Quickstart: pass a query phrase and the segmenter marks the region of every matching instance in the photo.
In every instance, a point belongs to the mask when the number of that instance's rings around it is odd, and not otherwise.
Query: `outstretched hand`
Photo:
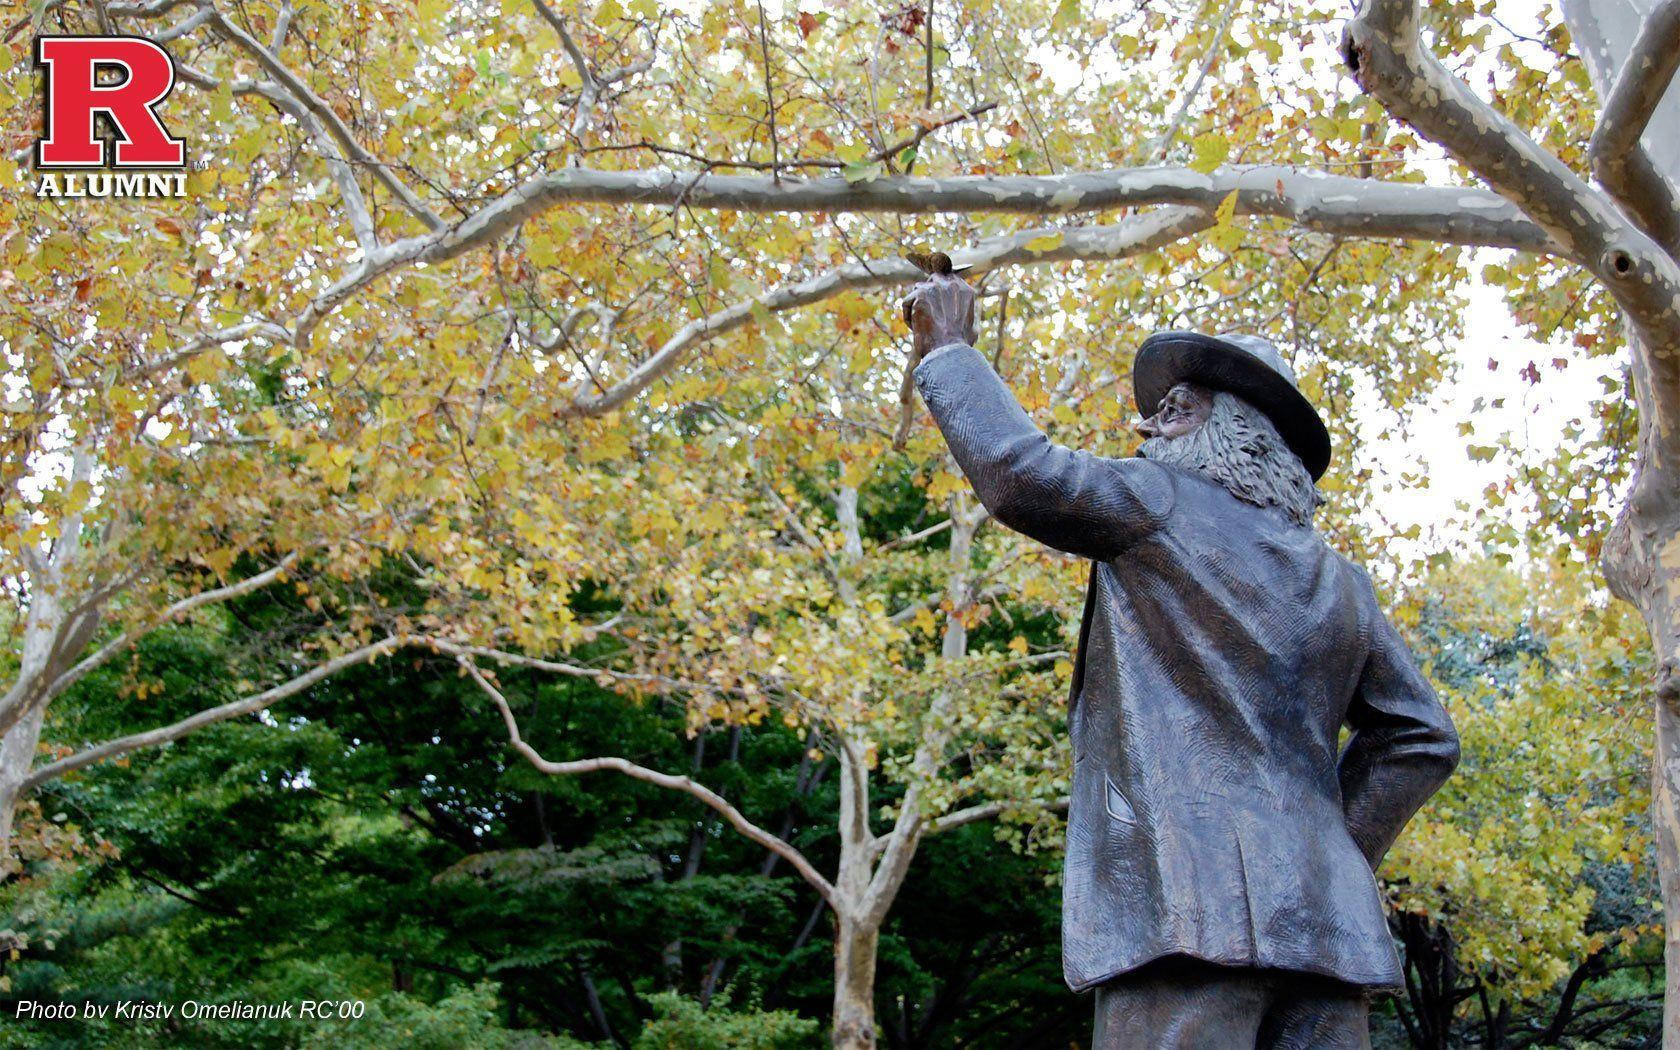
[[[918,361],[930,351],[946,344],[957,343],[973,344],[976,338],[975,315],[976,292],[959,276],[937,273],[916,285],[903,301],[903,315],[913,334],[913,359]]]

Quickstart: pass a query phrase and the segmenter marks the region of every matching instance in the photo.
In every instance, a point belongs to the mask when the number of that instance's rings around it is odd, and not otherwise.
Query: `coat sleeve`
[[[1375,623],[1370,649],[1346,718],[1353,732],[1339,762],[1339,775],[1347,827],[1357,845],[1375,869],[1406,823],[1452,772],[1459,759],[1459,741],[1451,720],[1427,680],[1417,668],[1402,638],[1377,607],[1374,594],[1370,596],[1370,613]]]
[[[1173,489],[1167,469],[1142,459],[1114,460],[1054,445],[1038,430],[986,360],[972,347],[954,344],[936,349],[917,367],[914,380],[954,456],[984,506],[1002,524],[1057,549],[1084,557],[1106,560],[1161,525],[1172,507]]]

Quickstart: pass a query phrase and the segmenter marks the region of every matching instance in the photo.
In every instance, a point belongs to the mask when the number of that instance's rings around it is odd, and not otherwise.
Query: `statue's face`
[[[1137,422],[1135,429],[1147,438],[1158,437],[1172,439],[1191,433],[1204,424],[1211,415],[1213,404],[1212,391],[1189,383],[1180,383],[1172,388],[1160,404],[1154,416]]]

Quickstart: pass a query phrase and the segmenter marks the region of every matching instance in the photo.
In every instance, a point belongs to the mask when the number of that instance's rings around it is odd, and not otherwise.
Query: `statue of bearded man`
[[[1109,459],[1056,446],[1038,431],[984,358],[972,348],[974,293],[960,278],[944,273],[919,284],[904,303],[914,336],[916,385],[980,501],[1005,526],[1093,563],[1068,709],[1074,759],[1064,878],[1064,976],[1073,990],[1096,989],[1095,1050],[1228,1047],[1368,1048],[1368,998],[1402,983],[1373,872],[1401,828],[1457,765],[1459,741],[1444,709],[1379,607],[1366,573],[1330,549],[1311,525],[1330,451],[1328,432],[1273,345],[1258,337],[1163,331],[1145,340],[1136,357],[1133,385],[1146,439],[1135,459]]]

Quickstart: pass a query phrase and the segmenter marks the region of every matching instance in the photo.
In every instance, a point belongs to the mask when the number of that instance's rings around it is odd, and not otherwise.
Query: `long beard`
[[[1189,433],[1174,438],[1154,437],[1144,441],[1137,454],[1156,462],[1197,473],[1224,486],[1237,498],[1257,506],[1279,508],[1294,524],[1310,527],[1316,507],[1324,501],[1305,468],[1265,415],[1238,397],[1226,392],[1215,392],[1209,420]]]

